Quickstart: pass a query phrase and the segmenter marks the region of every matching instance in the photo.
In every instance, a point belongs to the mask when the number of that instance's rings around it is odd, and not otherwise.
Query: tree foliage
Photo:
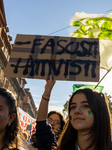
[[[111,118],[112,116],[112,99],[111,101],[112,96],[107,94],[106,91],[104,94],[108,100],[109,102],[109,110],[110,108]]]
[[[67,108],[68,106],[68,101],[66,101],[64,105],[62,106],[64,106],[63,110],[62,110],[65,117],[67,118],[68,114]]]

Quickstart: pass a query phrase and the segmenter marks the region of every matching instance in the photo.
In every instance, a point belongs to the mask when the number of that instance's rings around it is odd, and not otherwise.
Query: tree
[[[112,116],[112,99],[111,101],[112,96],[107,94],[106,91],[104,94],[108,100],[109,102],[109,110],[110,108],[111,118]]]
[[[62,110],[65,117],[66,119],[68,115],[68,110],[67,112],[68,106],[68,101],[66,101],[64,105],[62,106],[64,106],[63,110]]]

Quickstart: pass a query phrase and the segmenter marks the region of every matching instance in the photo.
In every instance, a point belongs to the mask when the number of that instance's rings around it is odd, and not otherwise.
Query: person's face
[[[72,101],[70,107],[70,117],[71,115],[70,120],[71,124],[75,130],[76,129],[78,131],[80,131],[89,132],[94,122],[94,118],[93,113],[92,113],[90,108],[86,97],[85,94],[81,93],[79,94],[77,94],[73,96]]]
[[[54,114],[50,115],[48,119],[48,123],[51,124],[52,128],[54,132],[58,132],[56,131],[61,128],[60,118],[58,114]]]
[[[6,130],[6,126],[9,124],[11,124],[15,117],[14,115],[16,114],[9,115],[9,108],[5,101],[5,98],[4,97],[0,95],[0,135],[2,133],[4,135]]]

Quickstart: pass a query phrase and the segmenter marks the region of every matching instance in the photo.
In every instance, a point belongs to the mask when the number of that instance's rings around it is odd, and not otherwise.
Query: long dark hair
[[[51,115],[56,114],[60,117],[60,121],[61,125],[60,129],[57,130],[57,132],[55,132],[55,137],[58,142],[58,140],[59,138],[62,133],[63,130],[66,123],[66,121],[64,117],[60,112],[54,111],[50,111],[48,114],[47,118],[49,118]]]
[[[12,115],[10,114],[15,113],[16,117],[15,118],[9,127],[7,124],[6,129],[6,131],[3,141],[4,146],[9,148],[10,144],[12,147],[12,148],[17,148],[18,144],[16,143],[18,143],[17,138],[17,134],[19,133],[20,129],[20,125],[19,118],[17,112],[16,103],[16,99],[12,92],[3,88],[0,88],[0,96],[4,97],[6,103],[9,109],[9,115]],[[14,147],[13,146],[14,144]]]
[[[95,149],[104,150],[110,150],[111,148],[111,122],[110,113],[107,100],[106,99],[103,94],[95,92],[94,92],[90,89],[81,89],[72,94],[72,95],[70,98],[68,105],[68,116],[70,113],[70,105],[72,101],[73,96],[76,94],[82,93],[85,94],[85,95],[87,99],[91,110],[94,116],[94,122],[91,130],[88,134],[90,135],[89,140],[90,138],[92,142],[91,143],[88,147],[87,149],[90,148],[95,142]],[[77,130],[74,129],[71,124],[69,120],[68,119],[68,123],[65,130],[64,131],[59,141],[59,150],[77,150]]]
[[[48,114],[47,118],[49,118],[51,115],[56,114],[60,117],[61,128],[59,129],[62,131],[64,127],[65,123],[66,122],[64,117],[60,112],[54,111],[50,111]]]

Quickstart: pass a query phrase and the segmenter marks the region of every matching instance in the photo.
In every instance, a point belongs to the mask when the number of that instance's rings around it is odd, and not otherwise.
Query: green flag
[[[75,92],[80,89],[88,88],[92,90],[93,90],[95,86],[96,85],[92,85],[78,84],[74,84],[73,87],[73,92]],[[98,86],[94,89],[96,90],[100,92],[103,92],[101,91],[105,88],[102,86]]]
[[[112,66],[112,14],[103,15],[101,14],[92,14],[80,13],[76,13],[71,20],[70,25],[76,27],[78,27],[78,29],[74,31],[74,32],[70,34],[70,37],[85,38],[98,38],[99,40],[100,59],[100,68],[103,69],[109,70]]]

